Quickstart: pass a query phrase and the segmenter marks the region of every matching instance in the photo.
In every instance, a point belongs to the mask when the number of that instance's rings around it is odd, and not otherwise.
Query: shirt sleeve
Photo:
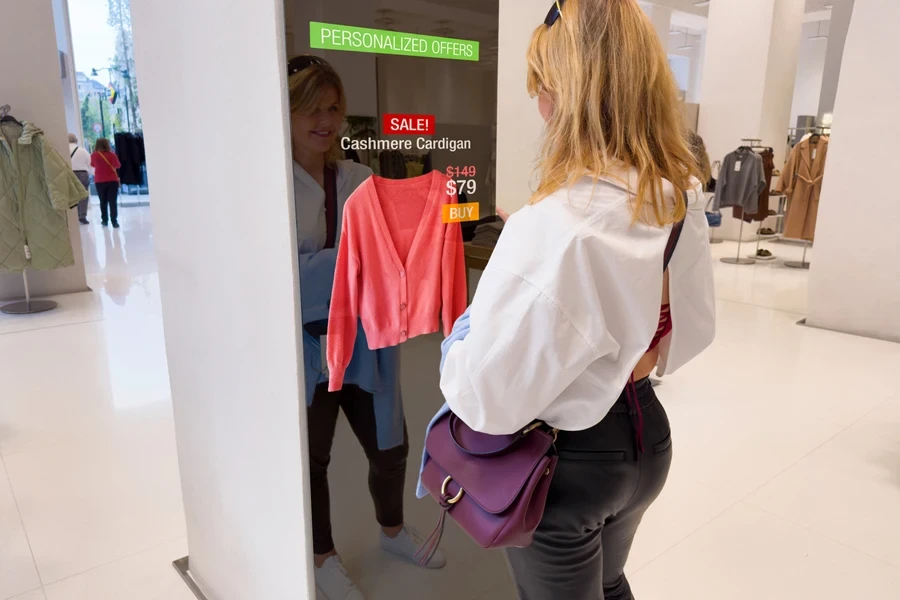
[[[452,223],[445,226],[442,255],[441,269],[442,319],[444,336],[449,335],[456,320],[465,311],[468,304],[468,293],[466,281],[466,269],[461,227],[460,223]]]
[[[118,157],[115,153],[110,153],[112,157],[111,163],[114,169],[118,169],[121,168],[121,163]]]
[[[450,409],[475,431],[498,435],[518,432],[535,419],[601,354],[586,338],[555,303],[539,289],[518,275],[494,268],[484,273],[471,309],[471,331],[466,338],[451,345],[446,355],[441,376],[441,388]]]
[[[344,212],[341,238],[338,250],[329,316],[327,339],[327,361],[330,375],[329,380],[329,391],[338,391],[342,388],[345,371],[352,357],[357,333],[357,323],[359,312],[360,265],[352,215],[352,211],[346,207]]]

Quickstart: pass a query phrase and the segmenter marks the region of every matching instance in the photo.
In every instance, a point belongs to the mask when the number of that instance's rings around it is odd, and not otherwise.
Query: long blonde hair
[[[528,54],[528,91],[533,97],[546,93],[554,103],[553,112],[548,121],[536,168],[540,182],[530,203],[535,203],[586,175],[596,178],[610,174],[614,167],[631,167],[638,171],[638,184],[633,204],[634,220],[662,225],[682,219],[686,209],[681,201],[666,208],[663,193],[663,179],[670,181],[678,194],[691,188],[690,176],[699,174],[693,155],[688,147],[677,87],[658,35],[636,0],[568,0],[562,5],[561,16],[552,26],[540,25],[533,35]]]
[[[339,75],[325,59],[317,58],[314,63],[289,77],[289,98],[291,114],[309,115],[318,110],[322,97],[329,86],[334,88],[338,93],[341,116],[345,115],[347,104],[345,90]],[[343,152],[340,146],[340,141],[338,137],[326,156],[326,164],[333,165],[343,158]]]

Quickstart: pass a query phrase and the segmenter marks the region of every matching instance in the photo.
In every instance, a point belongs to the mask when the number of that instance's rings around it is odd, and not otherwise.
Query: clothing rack
[[[720,258],[720,261],[727,264],[742,265],[749,265],[756,264],[757,260],[755,256],[746,258],[741,256],[742,238],[745,219],[741,218],[738,239],[737,253],[735,257],[726,257]],[[747,143],[747,147],[752,150],[763,149],[771,149],[770,147],[762,145],[762,139],[756,138],[742,138],[741,141]],[[757,252],[758,252],[760,239],[758,236],[757,241]],[[774,257],[764,259],[766,260],[772,260]]]
[[[803,255],[801,261],[785,261],[784,264],[787,267],[791,268],[804,269],[808,270],[810,268],[810,264],[806,258],[808,248],[811,246],[811,242],[808,240],[803,240]]]
[[[56,302],[48,300],[31,300],[27,271],[23,269],[22,274],[25,293],[25,300],[12,303],[0,306],[0,311],[7,314],[31,314],[43,312],[51,310],[58,306]],[[10,114],[11,108],[8,103],[0,107],[0,122],[13,121],[19,123]],[[27,243],[24,248],[27,260],[32,257]]]
[[[31,298],[27,274],[27,270],[22,270],[25,293],[25,300],[3,305],[0,309],[3,313],[15,315],[32,314],[44,312],[55,309],[58,305],[57,302],[49,300],[32,300]]]

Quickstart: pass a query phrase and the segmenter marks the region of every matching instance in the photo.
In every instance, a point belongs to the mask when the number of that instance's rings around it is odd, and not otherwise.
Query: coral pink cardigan
[[[438,318],[442,321],[445,336],[449,334],[456,319],[464,312],[468,302],[464,254],[460,224],[443,224],[443,205],[457,203],[456,194],[447,194],[447,177],[438,171],[412,179],[390,180],[375,176],[371,177],[352,194],[345,204],[330,310],[327,339],[327,361],[330,374],[329,391],[341,390],[345,371],[351,359],[357,334],[357,320],[361,318],[370,350],[398,345],[413,337],[438,331]]]

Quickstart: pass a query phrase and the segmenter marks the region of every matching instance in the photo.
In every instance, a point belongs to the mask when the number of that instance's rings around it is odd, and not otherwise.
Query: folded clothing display
[[[457,203],[457,194],[448,194],[447,176],[435,171],[426,175],[406,180],[390,180],[375,176],[370,177],[349,197],[344,207],[342,233],[338,250],[327,337],[327,359],[330,375],[329,390],[341,390],[345,371],[352,355],[357,332],[357,319],[361,319],[370,350],[394,346],[417,336],[438,331],[440,319],[446,336],[468,303],[464,254],[460,223],[443,223],[444,205]]]

